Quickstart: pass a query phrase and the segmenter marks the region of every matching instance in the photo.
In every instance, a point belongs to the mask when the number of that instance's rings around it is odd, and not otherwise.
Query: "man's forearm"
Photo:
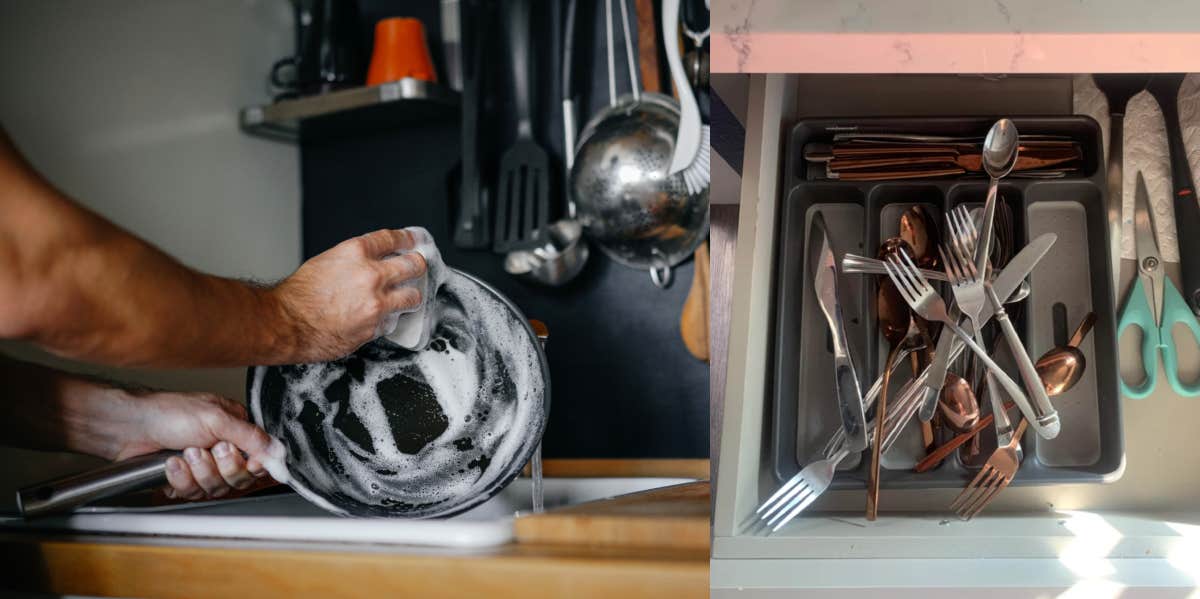
[[[0,336],[27,339],[63,356],[116,365],[167,366],[230,366],[291,360],[302,332],[274,292],[241,282],[198,273],[71,201],[35,174],[0,133]]]
[[[131,397],[127,391],[115,385],[33,364],[21,362],[0,355],[0,389],[4,389],[5,400],[0,402],[0,438],[4,444],[36,449],[83,453],[114,459],[125,441],[123,432],[134,429],[138,410],[132,407]]]

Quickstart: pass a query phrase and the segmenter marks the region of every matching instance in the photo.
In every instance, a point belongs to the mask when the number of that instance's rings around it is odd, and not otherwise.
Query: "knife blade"
[[[819,304],[830,329],[834,354],[834,382],[839,405],[839,412],[849,451],[854,452],[865,450],[867,443],[867,425],[861,390],[856,370],[849,349],[837,288],[836,258],[829,241],[829,236],[822,215],[818,213],[813,216],[813,228],[822,234],[821,251],[814,265],[814,286]]]
[[[1047,233],[1038,237],[1022,248],[992,282],[992,286],[998,297],[1008,298],[1031,272],[1056,241],[1057,234]],[[951,359],[960,352],[964,345],[956,336],[944,332],[940,336],[936,347],[934,359],[928,369],[923,383],[925,395],[920,406],[918,416],[923,421],[930,421],[935,413],[937,402]],[[980,322],[985,323],[993,314],[993,309],[990,303],[985,303],[980,313]],[[960,319],[960,326],[967,330],[971,329],[968,319]]]

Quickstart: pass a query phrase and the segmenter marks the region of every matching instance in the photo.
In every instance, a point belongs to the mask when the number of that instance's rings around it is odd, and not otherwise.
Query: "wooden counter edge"
[[[159,598],[219,598],[250,595],[263,598],[308,596],[339,597],[407,596],[429,598],[471,596],[532,599],[564,597],[705,597],[708,592],[708,552],[691,551],[585,548],[556,546],[508,545],[489,553],[468,555],[194,547],[36,539],[0,538],[0,587],[42,593]]]

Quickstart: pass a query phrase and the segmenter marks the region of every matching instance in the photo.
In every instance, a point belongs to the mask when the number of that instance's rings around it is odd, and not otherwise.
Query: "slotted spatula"
[[[517,138],[501,159],[499,173],[493,251],[500,253],[537,247],[550,221],[549,208],[549,161],[546,151],[534,140],[532,120],[532,73],[530,27],[530,0],[517,0],[510,3],[508,14],[517,125]]]

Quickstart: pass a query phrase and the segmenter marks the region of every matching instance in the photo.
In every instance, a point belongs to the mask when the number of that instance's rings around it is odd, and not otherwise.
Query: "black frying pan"
[[[425,518],[463,512],[487,500],[511,482],[536,450],[544,430],[549,404],[549,373],[545,355],[532,328],[514,304],[487,283],[452,268],[437,297],[438,324],[429,347],[417,353],[398,349],[384,341],[371,342],[345,358],[326,363],[250,368],[247,398],[254,421],[288,447],[289,485],[310,502],[340,515]],[[179,452],[161,452],[20,490],[17,501],[24,517],[59,512],[95,499],[165,484],[165,460]]]

